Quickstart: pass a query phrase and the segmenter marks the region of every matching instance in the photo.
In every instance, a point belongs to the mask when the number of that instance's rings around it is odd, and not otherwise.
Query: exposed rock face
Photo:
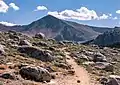
[[[53,61],[54,59],[55,58],[51,55],[52,54],[47,51],[42,50],[38,48],[30,46],[20,46],[19,48],[18,46],[18,51],[22,53],[24,53],[31,57],[38,59],[40,59],[40,60],[45,62],[49,61]]]
[[[35,38],[44,39],[45,37],[46,36],[42,33],[37,33],[35,36]]]
[[[51,76],[49,72],[45,69],[41,67],[29,66],[25,67],[23,67],[20,71],[21,76],[24,78],[30,79],[36,81],[45,81],[49,82],[51,80]]]

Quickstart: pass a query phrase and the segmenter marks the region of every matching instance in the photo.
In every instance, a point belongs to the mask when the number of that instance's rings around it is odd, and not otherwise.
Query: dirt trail
[[[99,84],[91,83],[91,79],[88,72],[85,70],[86,69],[78,65],[77,64],[74,60],[74,59],[69,56],[69,53],[65,52],[66,54],[67,60],[65,60],[69,63],[68,64],[72,66],[73,70],[75,71],[75,75],[69,75],[63,76],[65,75],[58,77],[60,78],[58,78],[54,80],[50,83],[47,85],[97,85]],[[80,83],[77,83],[77,80],[80,80]]]
[[[90,78],[88,72],[84,68],[78,65],[77,65],[77,63],[74,61],[75,60],[70,57],[70,56],[68,56],[68,53],[66,53],[67,56],[66,57],[69,58],[69,60],[67,60],[68,64],[70,64],[72,66],[72,68],[74,68],[74,71],[75,71],[75,76],[74,76],[75,81],[72,81],[72,82],[75,82],[76,84],[77,85],[78,83],[77,83],[77,80],[80,80],[80,84],[79,85],[90,85],[91,82],[90,82]],[[77,76],[77,77],[76,76]],[[75,84],[74,85],[75,85]]]

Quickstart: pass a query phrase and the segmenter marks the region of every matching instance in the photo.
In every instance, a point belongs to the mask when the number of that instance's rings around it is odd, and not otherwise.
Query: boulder
[[[114,68],[112,64],[105,62],[96,62],[95,64],[95,68],[102,70],[113,72]]]
[[[45,62],[49,61],[50,62],[54,60],[54,56],[53,58],[52,53],[49,52],[38,48],[37,47],[29,46],[19,46],[18,49],[19,52],[27,54],[29,57],[35,58]]]
[[[41,82],[45,81],[49,82],[51,80],[51,76],[49,72],[45,69],[41,67],[37,66],[39,67],[33,66],[28,66],[21,68],[20,73],[20,75],[24,78],[36,81],[43,81]]]
[[[103,76],[100,80],[100,83],[103,85],[104,85],[108,82],[108,78],[104,77]]]
[[[88,56],[87,56],[83,54],[81,54],[80,58],[84,60],[89,61],[89,60]]]
[[[35,38],[42,39],[46,38],[44,37],[46,36],[42,33],[37,33],[36,35],[35,33]]]
[[[10,72],[7,72],[2,74],[1,73],[0,77],[6,79],[16,80],[17,78],[17,77],[14,73]]]
[[[107,61],[106,56],[105,56],[99,52],[98,52],[94,54],[94,60],[92,61],[99,62],[106,62]]]
[[[89,60],[88,56],[85,55],[78,52],[79,53],[75,52],[70,54],[71,57],[75,57],[86,61],[90,61]]]
[[[89,61],[93,61],[94,59],[94,52],[83,50],[84,55],[88,56]]]
[[[108,82],[104,85],[120,85],[120,76],[114,75],[110,75],[108,79]]]
[[[22,45],[32,46],[32,44],[26,40],[20,40],[19,45],[24,46]]]

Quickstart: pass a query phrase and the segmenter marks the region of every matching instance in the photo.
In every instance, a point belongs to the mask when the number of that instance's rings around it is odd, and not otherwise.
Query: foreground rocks
[[[51,76],[49,72],[45,69],[41,67],[29,66],[25,67],[23,67],[20,71],[20,75],[24,78],[25,78],[36,81],[45,81],[49,82],[51,80]]]
[[[49,61],[49,62],[54,60],[54,57],[47,51],[45,51],[41,49],[35,47],[29,46],[20,46],[19,48],[18,46],[18,51],[22,53],[24,53],[33,58],[40,59],[40,60],[45,62]]]

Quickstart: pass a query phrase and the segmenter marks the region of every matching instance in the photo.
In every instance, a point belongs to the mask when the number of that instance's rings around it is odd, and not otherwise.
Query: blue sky
[[[105,26],[109,27],[120,26],[120,4],[119,6],[120,0],[6,0],[2,1],[0,0],[0,22],[6,24],[10,24],[11,26],[11,23],[18,24],[27,24],[31,23],[31,22],[41,18],[42,17],[48,14],[50,14],[58,18],[62,19],[75,21],[79,23],[91,25],[98,26]]]

